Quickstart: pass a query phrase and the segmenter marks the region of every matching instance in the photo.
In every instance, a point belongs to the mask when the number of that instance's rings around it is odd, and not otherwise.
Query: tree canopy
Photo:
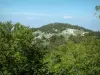
[[[47,39],[45,42],[47,42],[47,40],[49,40],[50,43],[48,45],[44,45],[43,41],[44,42],[45,37],[42,38],[44,39],[35,39],[34,32],[31,28],[25,26],[19,23],[13,24],[9,21],[5,22],[0,22],[0,75],[75,75],[99,75],[100,73],[100,32],[96,32],[92,31],[91,32],[86,29],[83,29],[88,31],[88,33],[83,36],[79,35],[74,36],[72,35],[71,34],[67,41],[66,38],[62,36],[53,35],[51,38]],[[61,24],[60,26],[60,23],[58,27],[60,29]],[[74,27],[69,25],[68,25],[70,27]],[[80,27],[78,27],[78,28],[82,28]],[[58,23],[56,26],[57,27]],[[77,29],[77,25],[76,27]],[[47,27],[48,29],[48,26]]]
[[[100,6],[96,6],[95,9],[97,13],[96,14],[99,19],[100,17]]]

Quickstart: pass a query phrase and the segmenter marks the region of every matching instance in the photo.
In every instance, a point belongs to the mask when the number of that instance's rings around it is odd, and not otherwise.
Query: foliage
[[[81,36],[81,34],[75,36],[71,35],[67,40],[62,35],[58,36],[59,35],[53,35],[51,38],[47,39],[44,37],[41,38],[43,39],[35,39],[34,36],[34,32],[32,32],[37,30],[38,29],[33,29],[20,24],[20,23],[13,24],[9,21],[7,22],[0,22],[0,75],[75,75],[99,75],[100,73],[100,32],[94,32],[90,30],[76,26],[60,23],[56,23],[41,27],[40,29],[46,32],[47,30],[51,32],[52,32],[52,28],[54,28],[54,27],[61,31],[64,29],[61,29],[65,27],[76,29],[87,31],[89,33],[87,33],[83,36]],[[47,45],[43,43],[47,41],[51,42]]]
[[[42,51],[41,53],[42,47],[41,50],[38,46],[34,45],[34,37],[33,33],[31,29],[27,27],[22,25],[19,23],[14,24],[14,25],[10,22],[6,22],[4,23],[0,22],[0,73],[4,75],[27,75],[38,74],[39,70],[41,66],[41,64],[40,60],[42,57]]]
[[[99,18],[100,18],[100,6],[97,6],[95,7],[96,13],[95,15]]]
[[[83,28],[85,27],[76,26],[78,25],[73,25],[66,23],[51,23],[46,25],[45,25],[39,28],[33,28],[33,31],[39,30],[47,33],[58,33],[66,29],[67,28],[76,29],[86,31],[92,32],[91,31],[91,30]],[[55,31],[56,28],[58,31]]]
[[[100,63],[99,65],[100,61],[99,62],[100,58],[100,38],[98,39],[94,36],[89,36],[85,37],[87,36],[83,37],[79,36],[80,37],[76,37],[79,38],[81,37],[80,42],[78,41],[80,40],[76,41],[74,40],[76,39],[72,40],[70,39],[67,43],[67,44],[60,46],[58,46],[58,47],[47,54],[46,55],[44,59],[43,58],[43,63],[45,63],[46,67],[47,65],[48,73],[53,73],[53,75],[75,75],[73,74],[78,75],[99,75],[100,73]]]

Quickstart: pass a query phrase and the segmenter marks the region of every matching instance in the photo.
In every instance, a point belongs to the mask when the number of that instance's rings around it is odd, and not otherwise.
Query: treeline
[[[0,75],[99,75],[100,73],[100,32],[90,32],[87,34],[83,36],[80,35],[76,36],[71,35],[69,38],[69,40],[66,40],[62,37],[64,36],[53,36],[49,39],[50,41],[49,45],[45,45],[45,46],[41,43],[44,41],[39,39],[36,43],[36,41],[34,38],[34,34],[33,30],[28,27],[25,26],[20,24],[20,23],[13,24],[10,22],[0,22]],[[60,28],[60,22],[59,25],[57,23],[59,30]],[[86,31],[88,31],[87,28]],[[47,27],[48,29],[48,26]]]
[[[75,29],[82,30],[86,32],[91,32],[93,30],[86,29],[83,27],[81,27],[77,25],[73,25],[66,23],[52,23],[45,25],[39,28],[33,28],[33,31],[39,30],[47,33],[58,33],[52,29],[57,29],[58,31],[59,32],[60,32],[66,29],[67,28]]]

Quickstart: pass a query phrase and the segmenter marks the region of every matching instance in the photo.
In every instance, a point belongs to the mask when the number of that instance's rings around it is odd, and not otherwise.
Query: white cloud
[[[27,20],[25,19],[30,20],[38,20],[44,16],[46,15],[41,13],[36,13],[32,12],[34,13],[30,12],[9,12],[4,14],[11,15],[12,18],[17,18],[24,19]]]
[[[64,19],[71,19],[73,17],[71,16],[64,16]]]
[[[37,17],[33,17],[27,16],[29,17],[25,17],[25,19],[30,20],[39,20],[41,18]]]
[[[34,19],[34,17],[27,17],[25,18],[29,20]]]
[[[32,16],[44,16],[45,14],[40,13],[36,13],[24,12],[11,12],[12,15],[19,15]]]

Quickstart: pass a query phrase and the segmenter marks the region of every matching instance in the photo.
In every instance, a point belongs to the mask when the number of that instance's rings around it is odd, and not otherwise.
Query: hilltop
[[[45,25],[42,26],[38,28],[33,28],[33,31],[35,31],[39,30],[43,32],[50,33],[55,33],[60,32],[66,29],[66,28],[73,29],[82,30],[87,32],[88,30],[88,32],[93,31],[88,29],[87,29],[83,27],[77,26],[79,25],[74,25],[66,23],[59,23],[55,22],[57,23],[52,23]]]
[[[49,23],[51,24],[44,25],[38,28],[32,28],[33,31],[35,35],[35,38],[41,39],[44,38],[48,39],[55,35],[58,36],[62,36],[66,38],[67,40],[70,35],[76,36],[79,35],[84,36],[84,34],[91,32],[93,31],[88,29],[87,29],[83,27],[81,27],[77,25],[73,25],[66,23]]]

